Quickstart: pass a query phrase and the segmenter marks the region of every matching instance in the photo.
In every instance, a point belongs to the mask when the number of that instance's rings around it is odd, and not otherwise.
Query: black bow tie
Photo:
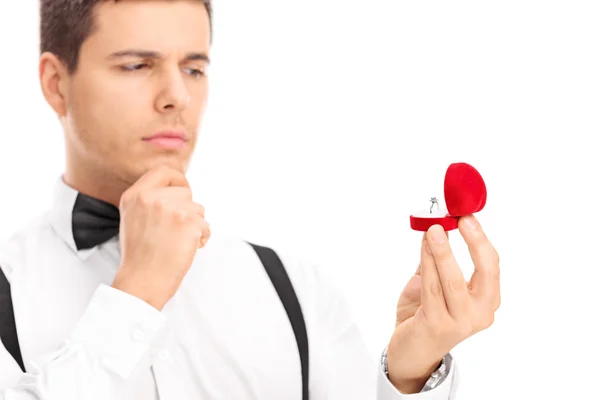
[[[101,244],[118,235],[120,222],[120,213],[118,208],[113,205],[89,196],[79,193],[75,201],[72,213],[72,231],[77,250],[88,249]]]

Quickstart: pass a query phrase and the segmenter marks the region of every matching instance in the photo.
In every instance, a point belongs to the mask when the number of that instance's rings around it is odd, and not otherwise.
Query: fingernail
[[[431,237],[434,242],[438,244],[440,244],[444,243],[447,237],[442,227],[440,226],[433,226],[431,230]]]
[[[476,223],[473,216],[467,216],[466,218],[465,216],[463,223],[466,229],[469,230],[474,230],[476,227]]]

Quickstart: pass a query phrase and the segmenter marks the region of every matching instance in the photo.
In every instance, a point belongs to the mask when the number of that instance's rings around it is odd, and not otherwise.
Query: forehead
[[[102,2],[94,9],[94,31],[87,40],[89,46],[93,47],[100,51],[104,50],[111,51],[122,48],[140,48],[167,53],[172,52],[186,52],[191,51],[208,52],[210,45],[210,23],[208,13],[202,0],[126,0],[124,1],[108,1]]]

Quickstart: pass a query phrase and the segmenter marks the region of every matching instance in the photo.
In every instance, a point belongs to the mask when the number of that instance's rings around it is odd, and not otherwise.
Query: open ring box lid
[[[468,163],[452,163],[447,169],[444,181],[444,197],[447,209],[437,209],[438,204],[429,209],[416,213],[410,216],[410,225],[413,230],[425,232],[433,225],[441,225],[445,231],[453,230],[458,228],[458,221],[460,217],[481,211],[485,206],[487,198],[487,191],[485,183],[479,172]]]

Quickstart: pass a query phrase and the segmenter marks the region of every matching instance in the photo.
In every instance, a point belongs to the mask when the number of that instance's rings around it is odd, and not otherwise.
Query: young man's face
[[[81,47],[77,71],[67,80],[65,126],[68,143],[81,157],[132,183],[150,168],[159,164],[166,164],[182,171],[186,169],[196,143],[197,133],[207,100],[207,79],[204,74],[210,47],[210,25],[207,11],[201,0],[164,1],[145,0],[136,1],[103,2],[95,9],[94,20],[97,28]],[[181,135],[183,139],[168,137]]]

